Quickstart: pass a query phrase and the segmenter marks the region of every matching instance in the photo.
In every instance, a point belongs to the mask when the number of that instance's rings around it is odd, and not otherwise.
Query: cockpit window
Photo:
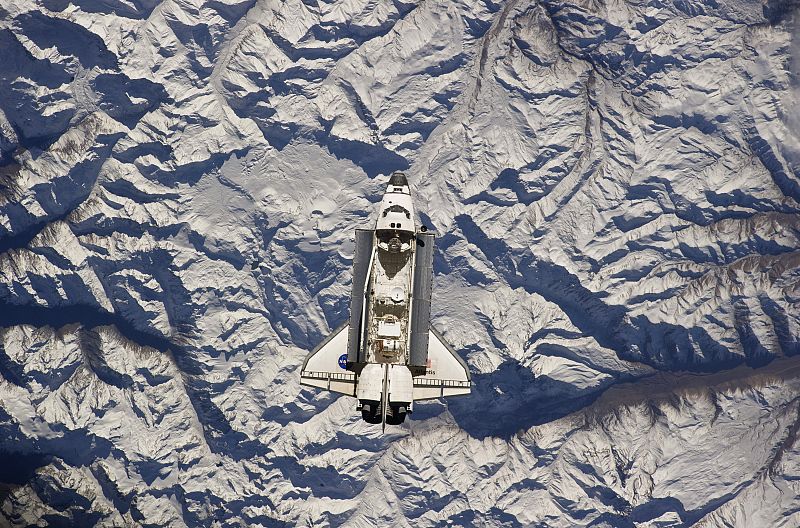
[[[383,213],[383,217],[387,216],[389,212],[394,212],[401,213],[405,214],[406,218],[410,219],[410,212],[408,211],[404,208],[398,205],[393,205],[385,209]]]
[[[389,184],[395,186],[407,186],[408,182],[406,176],[401,172],[396,172],[392,174],[390,179]]]

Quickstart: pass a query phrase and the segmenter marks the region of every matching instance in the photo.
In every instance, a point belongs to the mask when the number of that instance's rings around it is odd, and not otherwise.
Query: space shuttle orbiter
[[[407,179],[402,173],[393,173],[380,206],[375,230],[356,229],[349,321],[337,329],[307,356],[301,370],[301,384],[356,397],[363,419],[368,423],[398,425],[412,412],[414,401],[469,394],[471,390],[471,379],[468,367],[430,323],[434,235],[416,226],[413,202]]]

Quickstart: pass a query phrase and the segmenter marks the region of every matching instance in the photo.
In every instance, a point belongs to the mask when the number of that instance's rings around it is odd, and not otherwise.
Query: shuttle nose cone
[[[395,186],[407,186],[408,184],[406,176],[401,172],[394,172],[391,176],[389,184]]]

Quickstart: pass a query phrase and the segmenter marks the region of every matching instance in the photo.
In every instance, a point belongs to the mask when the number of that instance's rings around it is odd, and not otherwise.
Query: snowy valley
[[[800,105],[800,17],[797,2],[737,0],[418,1],[362,0],[0,0],[0,458],[0,526],[421,526],[792,527],[800,525]],[[354,228],[366,226],[392,170],[407,173],[424,223],[437,233],[433,302],[434,322],[470,366],[474,383],[472,396],[420,405],[405,425],[381,430],[361,421],[353,399],[328,396],[299,386],[299,367],[309,350],[347,318]]]

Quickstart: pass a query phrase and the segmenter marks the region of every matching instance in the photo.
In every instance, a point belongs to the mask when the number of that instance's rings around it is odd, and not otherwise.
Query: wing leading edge
[[[428,348],[428,361],[426,375],[413,377],[413,401],[469,394],[471,390],[471,378],[468,366],[445,340],[438,331],[431,326],[429,331]],[[308,355],[301,369],[301,384],[357,397],[356,388],[357,379],[355,373],[347,370],[347,348],[349,324],[345,323],[336,330],[314,350]]]
[[[414,378],[413,396],[414,400],[436,399],[447,396],[466,395],[471,392],[471,377],[468,366],[448,343],[444,339],[440,333],[431,326],[429,332],[428,347],[427,370],[425,375]]]
[[[348,334],[349,324],[345,323],[336,330],[315,349],[308,355],[301,369],[301,384],[352,396],[356,396],[356,374],[347,370],[348,348]]]

